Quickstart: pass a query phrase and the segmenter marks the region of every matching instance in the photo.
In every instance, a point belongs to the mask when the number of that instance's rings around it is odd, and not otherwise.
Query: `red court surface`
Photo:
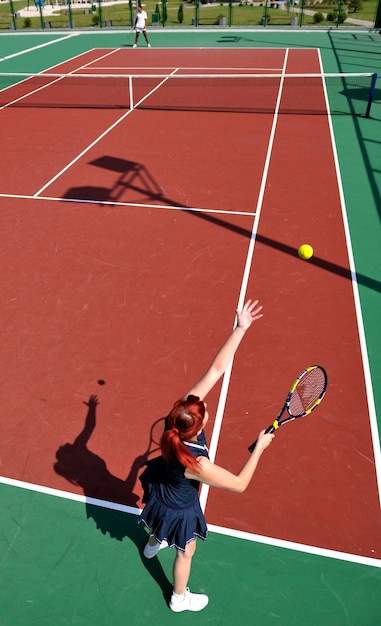
[[[4,478],[140,508],[139,474],[149,453],[149,429],[201,374],[233,325],[236,305],[245,294],[263,302],[264,318],[251,329],[235,358],[223,415],[215,461],[237,472],[246,458],[246,449],[260,429],[272,422],[294,377],[305,367],[318,362],[326,368],[330,380],[326,399],[311,417],[280,430],[244,496],[210,489],[205,512],[210,525],[364,557],[381,559],[381,522],[378,490],[359,331],[329,116],[228,113],[102,109],[9,108],[1,110],[0,142],[6,147],[1,176],[2,212],[3,299],[1,457]],[[149,71],[239,69],[295,73],[321,71],[316,50],[154,50]],[[93,51],[51,71],[124,72],[147,69],[147,50]],[[87,430],[79,453],[71,446],[84,428],[87,398],[96,392],[100,400],[96,424]],[[299,260],[295,251],[305,241],[314,244],[315,256],[309,263]],[[211,416],[216,414],[220,387],[207,398]],[[280,109],[290,95],[285,84]],[[213,435],[213,419],[206,434]]]

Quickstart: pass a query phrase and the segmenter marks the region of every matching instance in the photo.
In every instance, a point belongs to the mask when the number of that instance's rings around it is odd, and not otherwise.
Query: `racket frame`
[[[317,365],[313,365],[304,369],[294,381],[292,384],[285,402],[280,412],[274,422],[265,430],[265,434],[272,433],[280,427],[285,424],[301,417],[305,417],[311,413],[320,403],[324,397],[327,389],[328,379],[325,369],[321,366]],[[320,369],[324,376],[324,386],[319,396],[311,407],[305,411],[297,415],[293,415],[290,410],[290,404],[292,396],[299,383],[307,373],[316,369]],[[248,448],[251,453],[255,449],[256,441]],[[287,409],[289,416],[281,421],[282,416]]]

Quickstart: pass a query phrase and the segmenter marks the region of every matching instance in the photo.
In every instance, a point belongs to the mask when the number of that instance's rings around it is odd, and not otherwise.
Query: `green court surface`
[[[0,543],[1,547],[0,626],[98,626],[190,624],[211,624],[222,626],[254,624],[261,626],[377,626],[381,623],[381,569],[378,561],[374,566],[346,558],[327,557],[227,536],[211,531],[206,543],[199,542],[193,564],[190,585],[193,590],[209,593],[210,605],[201,613],[172,614],[166,605],[171,579],[172,551],[163,550],[157,559],[147,563],[140,555],[146,536],[133,515],[1,483]],[[381,182],[380,154],[381,136],[381,87],[379,83],[370,119],[338,115],[332,119],[355,263],[376,411],[380,416],[381,398],[380,318],[381,257],[380,234]],[[221,31],[178,32],[167,29],[163,32],[150,32],[152,47],[284,48],[289,47],[319,48],[325,72],[381,72],[381,37],[378,33],[342,31],[313,31],[287,32],[225,29]],[[0,35],[0,72],[39,72],[93,48],[115,48],[131,45],[124,31],[103,33],[8,33]],[[291,178],[304,176],[287,163]],[[315,185],[324,185],[324,180],[309,180],[312,194]]]
[[[199,545],[194,560],[190,582],[193,588],[209,592],[210,606],[199,614],[171,614],[162,598],[167,594],[171,577],[172,551],[163,549],[159,559],[143,562],[136,544],[144,545],[145,533],[136,523],[136,517],[105,509],[87,510],[85,505],[2,485],[1,534],[1,625],[90,625],[94,626],[132,624],[191,624],[233,624],[237,620],[242,624],[278,625],[343,626],[351,625],[378,626],[381,607],[380,591],[381,571],[375,568],[234,539],[211,533],[206,542]],[[103,533],[97,529],[96,520],[103,528],[108,527],[111,532]]]

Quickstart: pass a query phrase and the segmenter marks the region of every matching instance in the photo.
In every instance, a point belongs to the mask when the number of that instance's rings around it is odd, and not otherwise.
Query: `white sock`
[[[183,601],[185,596],[184,592],[183,594],[176,594],[173,590],[173,595],[177,600],[182,601]]]

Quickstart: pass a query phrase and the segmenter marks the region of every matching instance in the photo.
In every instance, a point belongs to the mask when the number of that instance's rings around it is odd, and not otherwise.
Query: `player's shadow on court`
[[[127,537],[136,545],[145,568],[161,588],[165,599],[168,602],[173,589],[157,557],[148,561],[143,555],[143,550],[147,540],[147,535],[142,526],[138,524],[136,516],[120,510],[109,508],[111,503],[137,507],[139,497],[134,491],[139,471],[146,463],[150,455],[151,439],[148,449],[143,453],[135,458],[127,477],[124,481],[110,473],[104,460],[87,447],[88,442],[96,426],[96,413],[97,401],[96,396],[91,396],[86,404],[88,409],[83,429],[72,444],[66,443],[57,450],[54,468],[55,472],[62,476],[72,484],[79,486],[83,489],[84,494],[89,500],[86,504],[87,519],[93,519],[98,529],[104,534],[109,534],[111,538],[121,541]],[[92,499],[105,501],[105,507],[94,503]],[[154,423],[163,429],[164,418]]]

